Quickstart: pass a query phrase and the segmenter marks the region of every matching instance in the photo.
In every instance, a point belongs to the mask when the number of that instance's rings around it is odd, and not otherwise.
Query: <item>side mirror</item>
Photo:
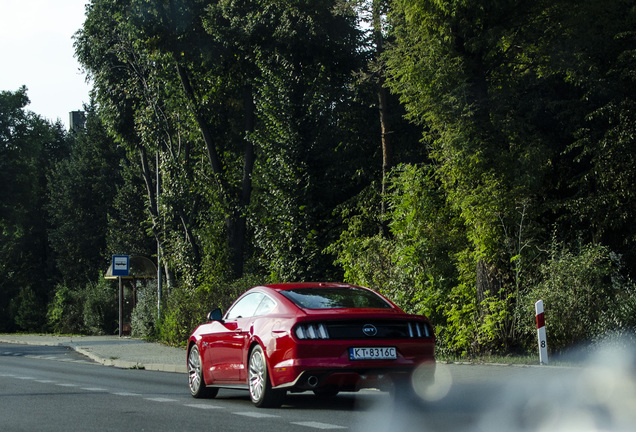
[[[218,308],[208,313],[207,316],[208,321],[222,321],[222,314],[221,309]]]

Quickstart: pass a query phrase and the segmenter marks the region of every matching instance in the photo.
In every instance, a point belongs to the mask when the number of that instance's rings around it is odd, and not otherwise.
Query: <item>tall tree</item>
[[[379,137],[382,159],[381,206],[381,214],[384,215],[386,202],[388,177],[393,165],[393,153],[392,136],[394,132],[391,125],[391,110],[389,106],[389,92],[385,84],[386,80],[383,55],[388,33],[386,26],[386,16],[388,9],[388,2],[384,0],[362,0],[355,2],[361,27],[368,28],[366,42],[369,59],[366,80],[370,80],[374,84],[377,95],[377,106],[379,125]],[[383,226],[383,232],[387,227]]]
[[[127,147],[139,153],[143,177],[147,186],[148,206],[155,234],[169,262],[177,250],[188,250],[194,265],[188,273],[196,273],[201,259],[200,246],[193,228],[206,223],[196,218],[204,216],[197,210],[203,208],[221,210],[226,222],[226,248],[229,252],[230,267],[237,277],[242,273],[245,238],[246,207],[251,193],[251,173],[254,155],[252,144],[246,132],[253,127],[253,105],[248,85],[237,76],[232,54],[220,48],[203,30],[201,19],[206,3],[197,1],[179,2],[110,2],[94,1],[89,9],[87,21],[78,36],[77,47],[80,59],[95,79],[97,99],[111,127]],[[155,178],[150,161],[150,153],[160,152],[160,166],[154,168],[162,171],[163,199],[157,203]],[[162,225],[166,222],[174,224],[171,228],[184,230],[185,249],[172,242],[178,241],[178,237],[171,237],[172,230],[163,231]],[[200,166],[198,154],[206,155],[208,166]],[[112,36],[111,41],[100,37],[106,28]],[[197,178],[211,179],[203,188]],[[176,265],[184,260],[174,258],[171,264]],[[242,172],[235,168],[242,158]]]
[[[256,122],[253,137],[259,153],[256,162],[255,181],[258,191],[254,220],[254,241],[262,262],[274,279],[313,279],[330,267],[328,260],[321,252],[334,234],[329,232],[333,225],[331,215],[336,204],[352,194],[349,183],[357,167],[342,163],[344,155],[348,156],[350,142],[343,140],[352,124],[346,124],[347,110],[351,111],[353,72],[360,64],[356,49],[360,40],[355,28],[355,15],[348,5],[334,0],[277,2],[221,1],[210,8],[206,23],[210,32],[222,46],[236,47],[239,52],[238,58],[246,60],[239,67],[250,74],[245,76],[253,92]]]
[[[164,262],[170,285],[176,262],[168,251],[171,246],[165,228],[168,223],[186,231],[186,238],[191,239],[190,231],[191,225],[187,223],[182,224],[182,216],[187,217],[187,205],[182,201],[171,201],[179,207],[170,205],[161,207],[157,194],[157,172],[163,167],[167,170],[177,168],[176,176],[182,176],[189,169],[188,164],[190,144],[189,139],[182,140],[180,133],[182,113],[178,110],[173,110],[171,104],[179,105],[181,101],[174,101],[176,75],[173,70],[166,67],[164,54],[147,48],[147,43],[135,25],[136,17],[129,2],[116,2],[94,1],[87,8],[87,18],[83,27],[76,36],[76,51],[80,61],[91,75],[95,83],[95,95],[100,115],[106,123],[108,130],[125,149],[134,165],[139,167],[139,171],[146,187],[146,209],[152,224],[150,228],[159,246],[160,254],[167,258]],[[172,249],[189,251],[188,256],[196,255],[196,245],[191,244],[182,248],[178,247]],[[162,165],[156,166],[159,161],[167,161]],[[183,161],[174,163],[175,158]]]
[[[393,22],[397,42],[387,56],[392,89],[400,94],[412,120],[425,127],[437,175],[447,195],[448,204],[462,216],[471,246],[464,256],[465,269],[460,272],[465,279],[460,285],[466,292],[464,299],[471,299],[479,318],[466,316],[468,327],[478,322],[475,339],[485,343],[496,334],[494,344],[514,343],[513,325],[509,299],[516,298],[515,266],[522,262],[519,252],[506,247],[510,234],[520,231],[522,217],[530,211],[525,203],[534,203],[541,190],[542,178],[551,156],[560,151],[533,125],[525,128],[529,133],[522,134],[516,126],[523,124],[519,110],[546,107],[540,93],[531,93],[519,103],[520,95],[526,94],[537,81],[528,79],[534,72],[533,59],[527,58],[534,46],[523,39],[527,34],[522,32],[533,13],[540,13],[539,8],[514,0],[486,4],[460,1],[444,2],[403,0],[393,2]],[[492,315],[504,317],[504,321],[487,318]],[[524,235],[532,237],[526,226]]]
[[[26,88],[22,87],[15,92],[5,91],[0,92],[0,270],[3,275],[0,281],[0,328],[4,331],[21,330],[42,330],[45,315],[44,308],[50,294],[54,273],[48,247],[46,218],[44,212],[46,200],[46,176],[52,164],[66,155],[67,149],[66,137],[60,124],[52,125],[25,108],[29,102]]]
[[[67,287],[83,287],[104,270],[104,263],[108,262],[106,247],[106,234],[109,215],[112,211],[115,192],[121,183],[120,160],[124,155],[122,151],[107,134],[94,109],[91,105],[88,109],[85,129],[77,131],[73,134],[71,152],[68,158],[57,163],[49,177],[49,201],[47,206],[48,218],[50,222],[49,235],[50,246],[54,252],[58,270]]]
[[[481,320],[471,315],[465,323],[482,322],[475,329],[475,339],[505,346],[516,339],[514,304],[523,288],[529,260],[540,251],[528,245],[548,244],[550,226],[561,226],[559,235],[573,241],[579,234],[592,241],[610,238],[611,226],[632,212],[625,192],[609,193],[617,184],[598,169],[612,159],[615,167],[632,166],[633,152],[627,150],[631,127],[621,120],[631,118],[631,98],[617,89],[634,86],[629,71],[633,69],[633,10],[626,1],[599,2],[595,0],[528,3],[514,0],[490,3],[455,1],[448,2],[397,0],[392,2],[396,42],[388,56],[391,88],[400,94],[412,119],[425,127],[437,174],[448,197],[448,204],[460,212],[472,245],[465,256],[464,285]],[[602,202],[622,204],[602,207],[613,211],[603,223],[594,209]],[[603,149],[620,149],[624,157],[620,160]]]
[[[588,0],[575,3],[565,1],[553,10],[560,18],[564,32],[552,37],[560,42],[551,46],[550,71],[564,80],[577,90],[576,110],[571,111],[576,140],[567,150],[565,158],[572,167],[567,173],[571,175],[563,182],[569,186],[559,198],[575,234],[583,234],[583,240],[608,245],[613,252],[622,254],[631,277],[636,277],[636,231],[632,222],[636,212],[636,193],[634,188],[627,186],[636,184],[636,144],[635,140],[636,98],[636,32],[636,10],[631,2],[620,0],[605,2]]]
[[[153,2],[92,2],[84,29],[78,34],[78,55],[95,79],[98,101],[113,130],[140,153],[141,166],[148,189],[149,208],[156,228],[159,221],[181,220],[192,254],[197,255],[197,238],[191,227],[213,225],[198,218],[220,211],[225,220],[226,250],[234,277],[242,275],[245,256],[257,148],[269,166],[258,175],[273,176],[260,185],[270,189],[282,189],[285,203],[263,200],[273,215],[269,221],[290,217],[294,224],[283,222],[275,232],[291,236],[283,242],[301,246],[295,254],[319,257],[321,246],[313,241],[320,219],[332,211],[308,204],[318,196],[330,201],[325,189],[316,179],[324,176],[324,169],[310,173],[314,161],[324,159],[321,166],[328,166],[337,141],[339,124],[334,107],[346,105],[357,44],[351,10],[339,1],[327,0],[318,2]],[[151,150],[161,152],[163,199],[158,203],[153,201],[153,183],[148,156]],[[176,142],[191,150],[179,153],[171,150]],[[152,213],[157,204],[165,211],[161,216]],[[205,156],[208,166],[200,166],[200,154]],[[174,230],[170,229],[162,235],[165,242]],[[194,178],[210,180],[204,186]],[[186,176],[175,175],[180,168]],[[198,239],[208,245],[203,234]],[[275,170],[276,160],[282,164]]]

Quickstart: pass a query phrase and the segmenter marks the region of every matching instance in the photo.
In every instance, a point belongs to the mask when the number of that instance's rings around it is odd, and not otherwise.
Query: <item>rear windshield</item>
[[[392,306],[373,292],[357,288],[334,288],[319,287],[315,288],[300,288],[281,291],[280,293],[286,297],[298,306],[305,309],[326,309],[349,308],[391,308]]]

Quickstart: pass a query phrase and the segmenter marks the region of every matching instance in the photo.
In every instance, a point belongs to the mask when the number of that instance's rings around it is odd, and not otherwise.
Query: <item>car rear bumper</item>
[[[425,372],[417,376],[428,376],[432,378],[435,366],[434,353],[434,345],[420,342],[398,343],[397,350],[398,354],[396,360],[350,360],[348,346],[359,346],[360,342],[346,343],[340,345],[315,343],[310,346],[299,344],[294,356],[276,364],[272,365],[271,375],[273,388],[294,391],[305,391],[327,386],[337,387],[342,391],[356,391],[361,388],[376,387],[381,387],[384,382],[405,378],[410,376],[416,368],[422,368]]]
[[[350,391],[354,392],[364,388],[376,388],[383,389],[399,380],[410,378],[413,371],[413,368],[400,369],[392,368],[387,370],[375,369],[335,370],[308,370],[303,372],[292,382],[283,384],[273,388],[300,392],[314,390],[323,387],[335,387],[342,391]],[[426,381],[431,383],[435,368],[434,364],[425,365],[428,370]],[[419,374],[420,380],[423,374]]]

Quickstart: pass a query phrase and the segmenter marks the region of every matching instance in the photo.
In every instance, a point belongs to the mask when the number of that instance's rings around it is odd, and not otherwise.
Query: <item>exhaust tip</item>
[[[307,380],[307,384],[311,387],[315,387],[318,385],[319,381],[317,377],[315,376],[310,376]]]

